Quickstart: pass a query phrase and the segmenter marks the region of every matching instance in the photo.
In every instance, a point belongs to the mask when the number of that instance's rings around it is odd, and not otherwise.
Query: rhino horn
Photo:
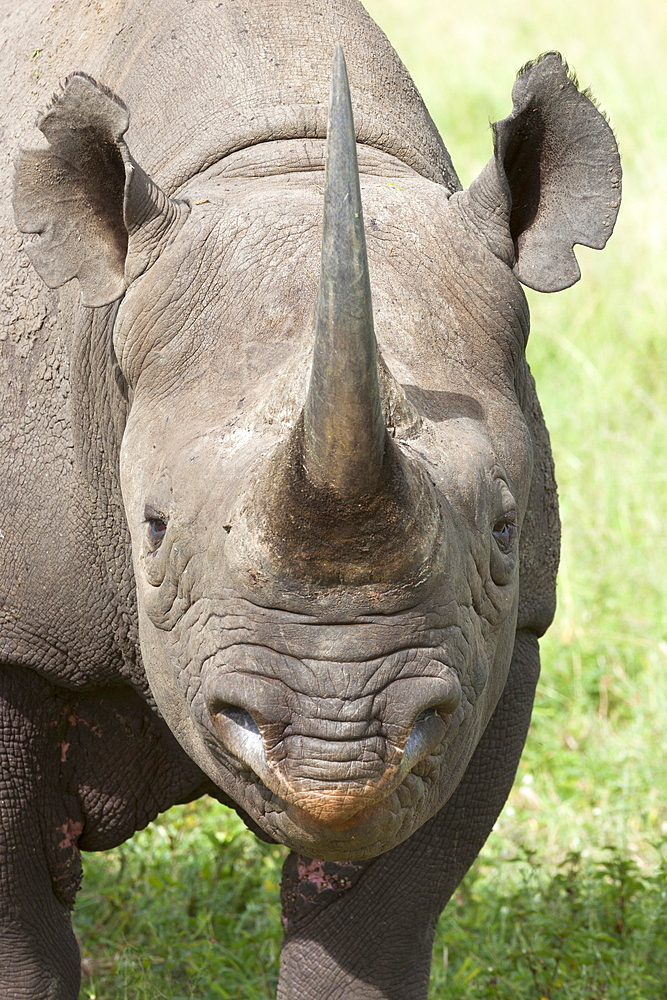
[[[378,487],[382,473],[387,439],[378,374],[378,354],[373,322],[371,295],[356,151],[356,141],[348,79],[342,48],[338,46],[335,54],[332,79],[326,157],[323,234],[312,368],[303,417],[303,465],[307,478],[316,486],[328,488],[345,497],[373,493]]]

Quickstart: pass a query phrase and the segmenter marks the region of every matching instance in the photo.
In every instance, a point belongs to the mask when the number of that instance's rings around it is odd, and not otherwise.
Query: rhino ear
[[[580,93],[559,53],[549,53],[521,71],[512,92],[514,106],[511,115],[494,125],[494,157],[467,191],[458,197],[463,213],[496,255],[507,262],[522,283],[539,291],[556,291],[574,284],[581,275],[573,250],[575,243],[602,250],[613,230],[621,198],[621,165],[613,131],[587,95]]]
[[[129,112],[119,98],[84,74],[76,74],[67,79],[62,94],[56,97],[50,109],[36,123],[50,144],[46,149],[22,150],[17,160],[14,187],[14,211],[18,228],[22,233],[39,234],[36,240],[25,245],[31,261],[48,286],[57,287],[77,277],[84,305],[103,306],[122,296],[130,281],[152,264],[169,233],[179,226],[187,213],[187,205],[170,200],[132,158],[123,137],[129,126]]]

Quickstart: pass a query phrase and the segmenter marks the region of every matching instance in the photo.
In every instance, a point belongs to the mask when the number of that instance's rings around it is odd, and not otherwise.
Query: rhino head
[[[310,856],[340,860],[372,857],[398,844],[443,806],[461,779],[506,683],[517,627],[540,635],[551,619],[557,542],[548,450],[524,357],[529,315],[520,282],[549,292],[578,279],[574,243],[602,247],[611,233],[620,197],[620,166],[611,130],[553,53],[526,69],[515,84],[512,115],[494,126],[495,155],[468,191],[449,191],[390,156],[356,145],[345,62],[339,49],[334,66],[326,159],[314,140],[276,143],[260,167],[242,150],[194,179],[172,199],[136,164],[123,138],[130,120],[124,104],[89,78],[75,74],[39,124],[50,148],[23,152],[18,165],[15,204],[20,229],[40,236],[26,248],[46,282],[54,287],[76,276],[84,304],[101,308],[132,398],[120,452],[123,500],[132,540],[142,658],[157,706],[188,753],[270,836]]]

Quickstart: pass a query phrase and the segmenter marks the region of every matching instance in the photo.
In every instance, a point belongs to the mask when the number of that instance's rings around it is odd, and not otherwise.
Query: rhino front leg
[[[433,938],[439,914],[481,849],[511,789],[528,728],[539,669],[538,639],[529,631],[519,631],[516,638],[510,674],[503,695],[459,787],[443,809],[401,845],[371,861],[352,864],[321,862],[290,855],[285,865],[283,881],[283,906],[285,931],[277,1000],[424,1000],[427,996]]]
[[[30,670],[0,665],[0,904],[0,996],[5,1000],[77,1000],[80,982],[79,954],[68,912],[79,884],[80,868],[76,839],[83,825],[74,807],[68,816],[68,801],[59,792],[58,778],[57,705],[50,686]]]

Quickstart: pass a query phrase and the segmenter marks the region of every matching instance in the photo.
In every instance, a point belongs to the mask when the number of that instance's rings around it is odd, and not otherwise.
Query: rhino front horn
[[[312,370],[303,418],[303,468],[309,480],[314,486],[327,487],[344,497],[373,493],[380,484],[387,441],[378,376],[377,346],[375,338],[356,149],[356,141],[347,72],[342,48],[338,45],[334,59],[327,140],[321,268],[316,315]]]

